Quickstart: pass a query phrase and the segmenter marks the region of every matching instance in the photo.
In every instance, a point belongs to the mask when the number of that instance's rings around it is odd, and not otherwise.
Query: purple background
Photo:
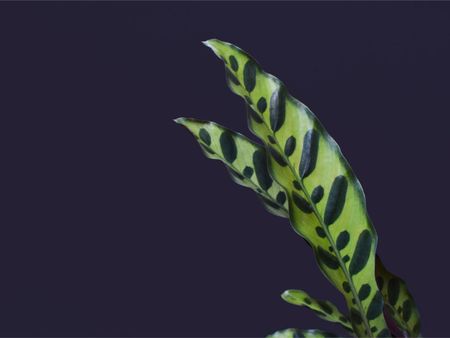
[[[214,37],[233,42],[255,55],[263,67],[283,80],[292,94],[311,107],[339,144],[365,188],[370,213],[380,237],[379,252],[388,268],[407,280],[421,310],[424,336],[448,335],[448,255],[449,162],[450,3],[166,3],[67,3],[1,4],[0,11],[2,145],[3,197],[0,242],[0,335],[153,336],[260,336],[288,327],[340,329],[317,318],[311,311],[284,303],[278,295],[287,288],[302,288],[317,297],[343,304],[340,294],[326,281],[315,264],[310,248],[292,231],[286,221],[266,213],[252,192],[232,184],[221,164],[205,159],[189,133],[171,121],[181,115],[213,120],[248,134],[242,101],[226,88],[222,63],[199,41]]]

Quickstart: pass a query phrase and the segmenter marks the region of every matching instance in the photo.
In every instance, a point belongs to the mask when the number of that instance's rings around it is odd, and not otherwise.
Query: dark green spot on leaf
[[[239,65],[236,58],[235,58],[232,54],[229,58],[230,65],[233,71],[238,71],[239,67]]]
[[[403,312],[402,316],[404,321],[406,322],[410,319],[412,312],[412,304],[410,300],[408,299],[404,301],[403,306]]]
[[[202,141],[207,145],[209,146],[211,143],[211,138],[209,133],[206,129],[202,128],[201,128],[199,132],[199,136]]]
[[[252,92],[254,90],[256,83],[256,76],[257,66],[255,62],[250,60],[245,63],[243,74],[244,82],[245,87],[248,92]]]
[[[336,257],[323,249],[320,247],[318,247],[317,256],[318,254],[318,260],[324,264],[326,266],[331,269],[335,270],[339,268],[339,263]]]
[[[322,228],[322,227],[319,226],[315,228],[316,232],[319,237],[324,238],[326,237],[326,234]]]
[[[312,209],[309,203],[301,196],[294,191],[293,190],[292,195],[294,203],[299,209],[305,213],[312,213],[313,210]]]
[[[253,168],[248,166],[246,166],[243,171],[243,175],[247,178],[251,178],[254,172]]]
[[[348,231],[344,230],[339,234],[337,239],[336,241],[336,245],[338,250],[341,250],[345,248],[349,242],[350,238],[350,235]]]
[[[272,144],[276,144],[276,140],[270,135],[267,136],[270,143]]]
[[[272,157],[279,165],[283,167],[287,166],[287,164],[282,155],[280,154],[274,149],[270,146],[268,146],[270,153]]]
[[[324,190],[322,186],[320,185],[316,187],[315,187],[311,194],[311,199],[315,204],[319,203],[322,199],[324,194]]]
[[[263,190],[268,190],[271,186],[273,181],[269,174],[267,167],[267,162],[266,155],[265,151],[261,150],[256,150],[253,155],[253,162],[256,176],[259,184]]]
[[[333,313],[333,310],[331,306],[324,301],[318,300],[317,302],[321,308],[324,312],[330,315]]]
[[[376,318],[383,313],[383,298],[380,292],[378,291],[377,291],[370,304],[367,311],[367,317],[370,321]]]
[[[400,285],[399,280],[395,278],[391,278],[388,283],[388,300],[391,305],[394,306],[396,305],[399,295],[400,291]]]
[[[301,190],[302,188],[299,182],[295,180],[293,182],[294,187],[298,190]]]
[[[227,67],[225,70],[226,78],[228,82],[233,84],[237,86],[241,85],[240,84],[239,80],[236,77]]]
[[[257,123],[260,124],[264,122],[262,118],[259,115],[259,114],[254,111],[251,107],[247,106],[247,112],[250,117]]]
[[[265,98],[263,97],[262,97],[258,100],[257,104],[257,108],[260,113],[264,113],[267,108],[267,102]]]
[[[284,192],[280,191],[277,195],[276,198],[277,202],[281,205],[283,205],[285,203],[286,199],[286,194]]]
[[[277,210],[280,209],[280,206],[276,203],[262,196],[260,196],[264,203],[268,206],[272,208]]]
[[[351,307],[350,314],[351,321],[358,325],[361,325],[363,321],[363,320],[360,313],[355,309]]]
[[[273,132],[277,131],[281,128],[284,123],[285,119],[286,101],[286,97],[285,88],[281,87],[274,91],[271,97],[270,104],[270,125]]]
[[[368,298],[370,294],[371,290],[371,288],[369,284],[363,284],[360,289],[358,293],[358,298],[362,301]]]
[[[348,282],[346,281],[344,281],[342,285],[343,288],[345,292],[349,293],[351,290],[351,288]]]
[[[290,136],[286,141],[285,145],[284,150],[285,155],[288,157],[292,155],[295,149],[296,145],[296,139],[294,136]]]
[[[342,211],[345,204],[346,195],[348,183],[347,182],[347,177],[340,175],[335,178],[332,185],[328,198],[326,207],[324,215],[324,221],[326,225],[330,225],[334,223],[340,215]]]
[[[341,322],[346,323],[348,322],[348,319],[345,317],[344,316],[340,316],[339,319]]]
[[[231,163],[236,159],[237,155],[237,149],[235,141],[231,133],[227,131],[224,131],[221,135],[219,140],[220,142],[221,149],[225,160]]]
[[[310,175],[315,168],[317,160],[318,149],[319,143],[319,136],[318,132],[314,129],[309,129],[306,133],[304,137],[303,148],[299,168],[300,177],[305,178]]]
[[[353,256],[349,268],[350,275],[354,275],[363,270],[367,263],[370,256],[372,245],[372,236],[369,230],[365,229],[367,230],[363,230],[359,236]]]

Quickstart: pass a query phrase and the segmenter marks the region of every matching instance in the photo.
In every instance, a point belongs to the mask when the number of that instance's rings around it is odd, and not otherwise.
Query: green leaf
[[[407,332],[409,336],[414,337],[420,336],[420,317],[414,301],[411,295],[407,289],[404,281],[387,271],[383,265],[379,257],[377,255],[376,264],[376,270],[377,280],[387,307],[392,317],[396,322],[399,328]],[[264,195],[259,197],[264,198],[263,202],[271,212],[282,217],[288,217],[285,205],[286,198],[284,193],[274,188],[264,192]],[[184,119],[182,118],[176,121],[184,125],[193,132],[202,147],[206,146],[211,144],[211,137],[202,130],[201,126],[206,125],[214,126],[218,133],[227,129],[211,122],[204,122],[192,119]],[[243,143],[248,143],[244,146],[240,146],[241,149],[249,149],[265,151],[265,149],[240,134],[234,133],[239,137]],[[288,290],[282,296],[287,302],[301,306],[301,297],[296,300],[293,300],[296,290]],[[409,320],[405,323],[401,311],[403,307],[400,305],[406,302],[406,309],[411,303],[411,315]],[[255,186],[247,181],[243,181],[234,173],[230,175],[237,183],[255,190]],[[344,235],[337,239],[337,247],[341,249],[347,241],[347,236]],[[366,287],[361,289],[361,291],[358,296],[363,299],[367,297],[369,289]],[[207,156],[216,159],[220,159],[217,154],[213,157],[209,148],[209,152],[204,149]],[[243,151],[239,151],[238,157],[243,155]],[[306,301],[302,304],[311,308]],[[347,329],[351,327],[341,322]],[[244,171],[248,177],[250,171]],[[313,310],[319,311],[316,305]],[[228,164],[222,157],[222,161],[228,165]],[[204,140],[202,143],[201,134]],[[386,286],[390,283],[390,287]],[[312,297],[308,297],[313,301]],[[409,311],[405,313],[408,315]],[[261,188],[257,187],[256,190]],[[193,127],[197,125],[197,128]]]
[[[386,308],[387,308],[390,315],[394,320],[400,329],[406,331],[409,337],[420,337],[420,316],[414,300],[405,283],[402,279],[389,272],[383,265],[381,260],[377,255],[376,262],[376,273],[378,284],[384,299]]]
[[[367,214],[363,190],[337,145],[310,110],[288,93],[283,83],[275,77],[263,71],[253,58],[236,46],[215,39],[204,42],[225,62],[228,84],[232,91],[245,99],[252,111],[248,119],[250,130],[264,142],[270,156],[269,166],[271,175],[286,191],[289,205],[288,209],[291,223],[295,230],[306,239],[314,250],[319,265],[324,274],[344,295],[350,311],[354,331],[359,336],[373,337],[386,335],[387,326],[383,314],[383,300],[379,293],[375,278],[375,254],[377,239],[376,233]],[[366,298],[360,299],[359,294],[363,291],[368,294]]]
[[[328,301],[317,300],[313,298],[308,294],[304,291],[300,290],[287,290],[281,295],[282,299],[291,304],[299,306],[305,306],[309,308],[315,312],[319,317],[328,321],[341,324],[347,331],[353,332],[351,324],[348,318],[339,311],[335,305]]]
[[[291,329],[287,329],[279,331],[278,331],[266,337],[269,338],[319,338],[338,337],[337,335],[327,332],[313,329],[307,330],[296,329],[290,328]]]
[[[278,216],[287,217],[287,199],[283,188],[276,182],[272,180],[267,170],[267,157],[264,148],[242,135],[213,122],[204,121],[188,118],[179,118],[174,121],[184,126],[192,133],[199,143],[205,155],[209,158],[222,161],[227,167],[231,177],[235,182],[256,192],[267,210]]]
[[[193,133],[205,153],[209,158],[222,160],[230,169],[230,175],[234,181],[257,192],[268,210],[276,215],[287,218],[288,214],[286,207],[286,197],[285,193],[277,189],[270,189],[261,193],[258,191],[262,191],[257,182],[252,183],[247,180],[242,180],[242,176],[251,176],[252,171],[245,167],[242,174],[236,175],[236,169],[232,166],[220,155],[220,150],[214,153],[211,148],[211,134],[219,135],[224,131],[230,132],[241,141],[237,157],[243,157],[243,161],[248,158],[248,154],[257,151],[265,151],[265,149],[259,145],[245,137],[213,122],[201,121],[195,119],[181,118],[176,120],[176,122],[183,125]],[[396,277],[387,272],[383,266],[379,257],[377,257],[376,264],[377,279],[378,283],[381,287],[385,286],[384,280],[388,280]],[[305,291],[289,290],[282,295],[283,299],[290,303],[297,305],[301,305],[302,297],[296,297],[296,292],[304,293],[307,298]],[[399,324],[400,328],[406,331],[413,337],[419,334],[417,324],[408,329],[402,321],[400,314],[400,318],[395,319]],[[344,235],[337,239],[337,247],[342,248],[347,241],[347,236]],[[369,290],[365,286],[358,295],[362,299],[366,298]],[[383,294],[387,307],[389,302],[389,296],[385,287]],[[409,295],[404,282],[400,279],[401,288],[405,288],[402,294]],[[306,300],[303,304],[316,311],[320,311],[316,305],[310,307]],[[419,320],[417,310],[414,305],[413,313],[411,320],[415,317]],[[339,322],[348,329],[351,328],[344,319]],[[396,312],[395,307],[390,307],[392,312]],[[321,312],[322,319],[331,320],[329,318],[325,318]],[[313,298],[309,297],[312,302],[316,302]],[[334,317],[339,319],[340,314]],[[211,130],[206,133],[209,127]],[[243,151],[247,149],[250,151]]]

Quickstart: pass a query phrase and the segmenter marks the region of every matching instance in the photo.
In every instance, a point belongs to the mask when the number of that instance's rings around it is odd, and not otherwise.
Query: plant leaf
[[[299,306],[306,306],[312,310],[321,318],[328,321],[341,324],[347,331],[353,332],[351,324],[348,318],[341,313],[335,305],[328,301],[317,300],[313,298],[303,290],[287,290],[281,295],[282,299],[291,304]]]
[[[403,296],[398,298],[398,303],[403,303],[399,300],[403,297],[411,299],[413,306],[410,322],[415,324],[408,324],[403,322],[401,314],[396,310],[395,306],[389,306],[389,297],[386,286],[389,280],[397,277],[389,273],[382,264],[381,260],[377,255],[376,266],[377,281],[382,292],[386,307],[390,307],[390,312],[398,315],[392,315],[400,329],[405,330],[411,337],[415,337],[419,335],[420,321],[416,307],[413,298],[409,293],[404,282],[399,278],[400,292]],[[175,121],[183,125],[193,133],[207,157],[223,161],[228,167],[229,165],[223,157],[220,157],[220,152],[212,154],[213,150],[208,146],[212,144],[210,135],[206,136],[205,132],[200,132],[204,126],[212,128],[212,134],[219,134],[224,131],[230,131],[229,129],[212,122],[196,120],[197,119],[180,118]],[[260,197],[266,208],[275,215],[286,218],[288,217],[288,213],[286,209],[286,195],[281,191],[277,189],[270,189],[264,192]],[[251,148],[250,152],[259,151],[266,151],[262,146],[235,132],[231,132],[239,138],[244,145],[240,145],[237,156],[248,156],[248,152],[242,150]],[[301,297],[293,298],[296,297],[296,292],[302,292],[305,296],[310,298],[314,302],[316,300],[306,295],[305,291],[295,290],[288,290],[281,296],[284,300],[292,304],[301,305]],[[262,189],[258,186],[255,191],[255,185],[246,180],[242,180],[235,172],[236,169],[230,169],[230,175],[235,182],[243,186],[250,188],[259,194],[258,189]],[[316,311],[321,311],[316,306],[312,307],[304,300],[304,305]],[[339,321],[347,329],[351,328],[344,320]],[[338,321],[323,317],[323,313],[321,313],[321,318],[336,322]],[[340,313],[334,317],[340,318]],[[417,322],[413,319],[417,317]],[[246,174],[249,175],[248,169]]]
[[[242,135],[213,122],[205,121],[189,118],[179,118],[174,121],[184,126],[192,133],[199,143],[205,155],[209,158],[222,161],[226,166],[234,182],[251,189],[257,193],[266,209],[272,213],[279,216],[287,217],[287,199],[284,190],[277,182],[273,181],[268,172],[266,162],[267,162],[265,149],[259,145]]]
[[[388,336],[388,331],[383,314],[383,299],[378,289],[375,278],[375,254],[377,239],[376,233],[367,214],[363,190],[337,145],[310,110],[288,93],[283,83],[275,77],[263,71],[253,58],[237,47],[225,42],[214,39],[204,42],[224,61],[228,78],[228,84],[232,91],[243,98],[253,111],[254,117],[249,118],[250,130],[264,142],[270,156],[269,166],[271,175],[287,192],[289,207],[290,221],[295,230],[311,244],[320,267],[324,274],[344,295],[350,311],[350,316],[355,333],[359,336]],[[360,293],[366,297],[360,298]]]
[[[396,323],[400,329],[406,331],[409,337],[420,337],[420,316],[414,300],[405,283],[402,279],[389,272],[383,265],[381,260],[377,255],[376,262],[376,273],[378,285],[385,301],[385,306],[387,309],[389,314]]]
[[[312,329],[308,330],[304,330],[291,328],[290,329],[286,329],[284,330],[278,331],[266,337],[269,338],[319,338],[338,337],[337,335],[324,331]]]

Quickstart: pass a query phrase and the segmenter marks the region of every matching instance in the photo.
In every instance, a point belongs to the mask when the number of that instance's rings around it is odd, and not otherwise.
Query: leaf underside
[[[268,160],[271,177],[283,188],[286,194],[290,221],[295,231],[307,240],[313,249],[322,272],[344,295],[349,309],[354,331],[358,336],[381,337],[389,335],[383,314],[383,298],[377,287],[375,276],[375,253],[377,241],[376,233],[367,214],[364,195],[360,185],[336,143],[328,134],[312,112],[303,104],[290,95],[282,82],[273,76],[263,71],[253,58],[239,48],[228,43],[217,40],[209,40],[205,43],[225,62],[228,85],[232,91],[244,99],[249,108],[248,119],[250,130],[261,139],[270,155]]]

